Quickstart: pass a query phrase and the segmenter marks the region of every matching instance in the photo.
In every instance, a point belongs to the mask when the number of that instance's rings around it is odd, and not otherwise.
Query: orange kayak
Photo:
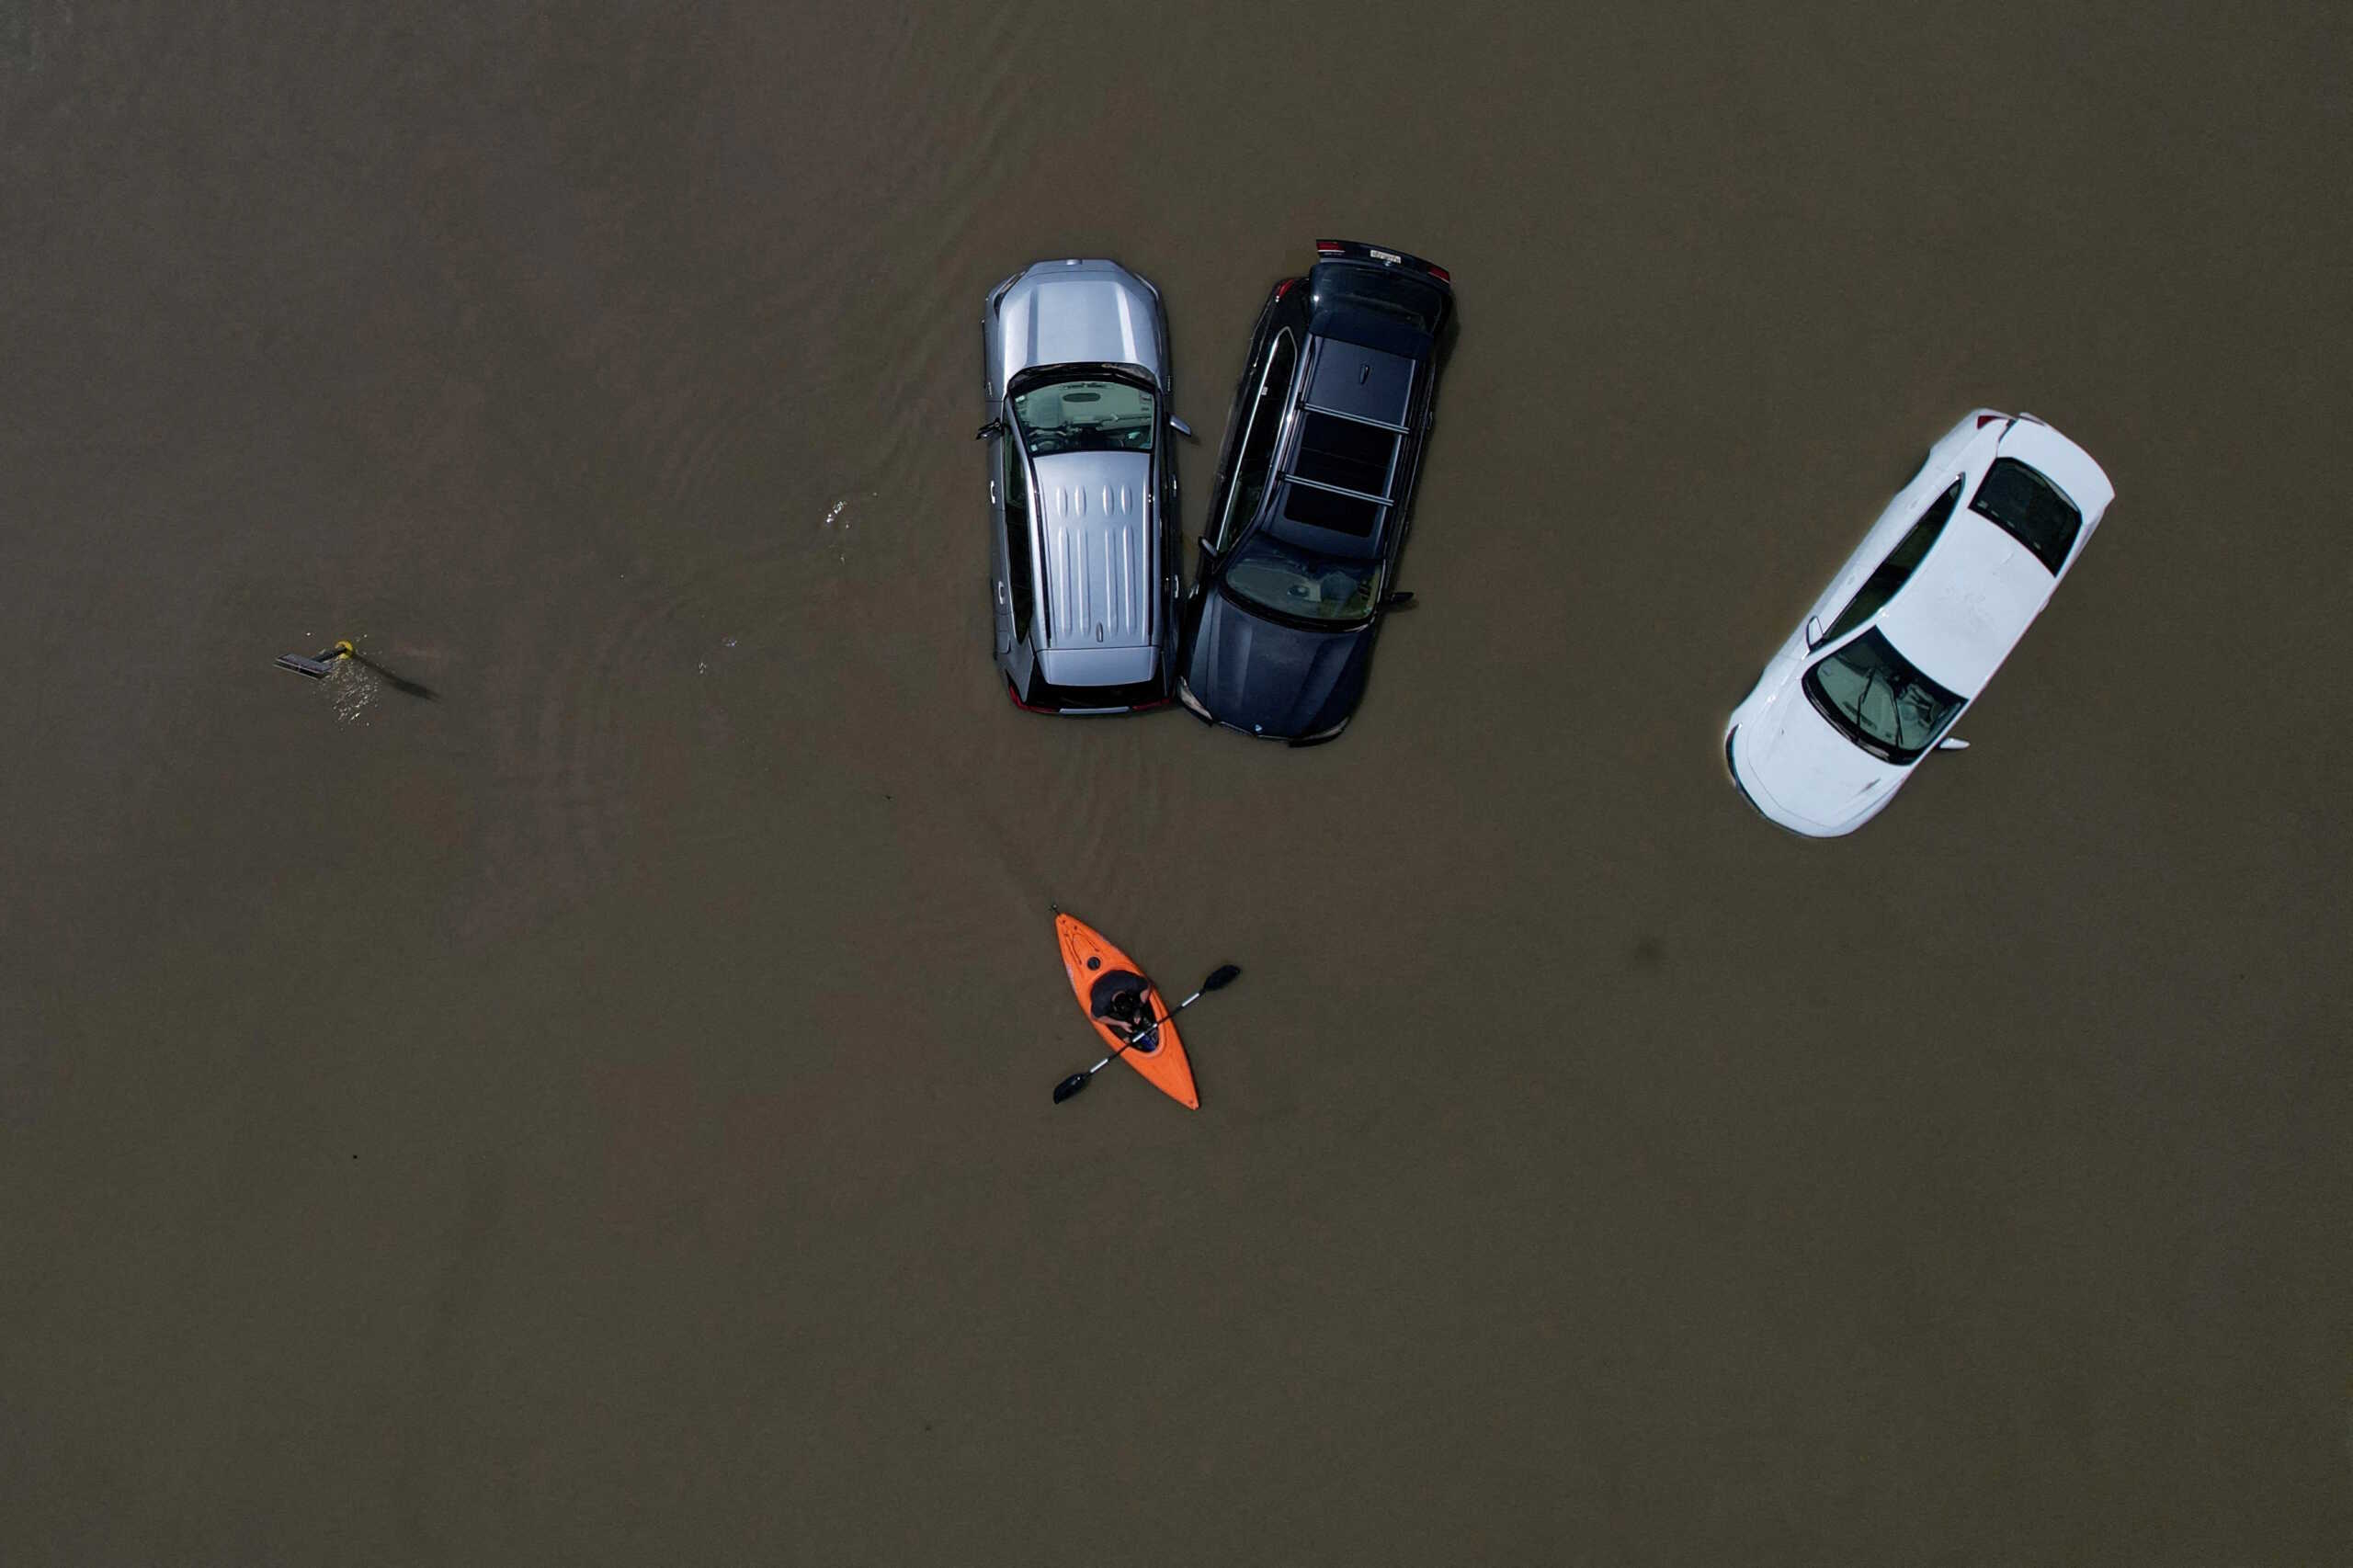
[[[1160,1023],[1156,1034],[1142,1045],[1126,1045],[1126,1037],[1107,1022],[1107,1003],[1121,991],[1141,991],[1149,1017],[1166,1017],[1173,1006],[1131,959],[1097,931],[1069,915],[1057,912],[1055,920],[1058,941],[1074,994],[1106,1046],[1165,1093],[1191,1110],[1199,1107],[1194,1077],[1173,1020]]]

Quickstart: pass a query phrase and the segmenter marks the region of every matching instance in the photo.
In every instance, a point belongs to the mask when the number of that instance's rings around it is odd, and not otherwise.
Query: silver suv
[[[977,434],[989,447],[995,657],[1016,704],[1029,710],[1066,713],[1116,713],[1160,706],[1169,700],[1174,678],[1179,525],[1172,434],[1192,434],[1171,413],[1165,311],[1153,284],[1109,260],[1042,260],[1001,283],[988,294],[983,321],[984,394],[993,415]]]

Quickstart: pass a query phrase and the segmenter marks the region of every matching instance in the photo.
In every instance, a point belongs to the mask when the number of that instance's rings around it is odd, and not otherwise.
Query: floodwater
[[[1974,13],[1948,6],[1027,7],[11,4],[0,35],[0,1559],[11,1563],[315,1562],[2317,1564],[2353,1557],[2353,979],[2348,979],[2347,528],[2353,17],[2342,5]],[[1165,290],[1193,531],[1254,310],[1325,233],[1403,245],[1454,270],[1462,316],[1395,620],[1346,739],[1295,754],[1188,721],[1053,722],[1014,711],[989,668],[977,305],[990,284],[1036,256],[1114,255]],[[1722,717],[1933,436],[1977,403],[2035,410],[2100,458],[2120,494],[2083,562],[1945,757],[1855,838],[1804,843],[1754,816],[1722,773]],[[1232,960],[1245,978],[1187,1016],[1204,1106],[1188,1115],[1118,1067],[1062,1108],[1050,1088],[1098,1054],[1058,970],[1049,904],[1096,921],[1174,987]],[[439,699],[272,668],[343,638]]]

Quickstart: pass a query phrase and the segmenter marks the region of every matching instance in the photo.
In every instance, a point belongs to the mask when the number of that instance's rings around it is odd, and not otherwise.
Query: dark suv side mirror
[[[1001,419],[993,419],[982,426],[975,435],[974,440],[986,440],[1001,436],[1005,433],[1005,425]]]
[[[1390,594],[1381,599],[1379,608],[1385,611],[1405,610],[1414,608],[1416,599],[1413,592],[1406,591]]]

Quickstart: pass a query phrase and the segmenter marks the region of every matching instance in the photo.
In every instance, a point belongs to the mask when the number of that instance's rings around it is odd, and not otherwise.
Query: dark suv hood
[[[1240,608],[1218,587],[1209,588],[1187,660],[1186,679],[1196,699],[1222,723],[1272,738],[1299,738],[1329,729],[1351,713],[1362,692],[1372,638],[1372,624],[1315,631],[1258,616]]]

